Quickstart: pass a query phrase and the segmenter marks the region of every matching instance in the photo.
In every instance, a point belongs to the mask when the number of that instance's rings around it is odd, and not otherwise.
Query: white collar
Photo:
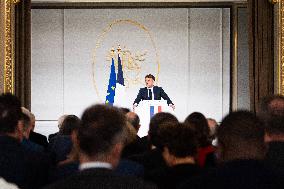
[[[80,164],[79,169],[79,170],[83,171],[82,170],[93,168],[101,168],[112,169],[112,165],[110,163],[104,162],[88,162]]]

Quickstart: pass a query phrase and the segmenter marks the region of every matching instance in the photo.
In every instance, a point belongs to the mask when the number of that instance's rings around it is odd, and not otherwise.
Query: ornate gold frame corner
[[[4,26],[5,30],[4,37],[5,42],[4,43],[4,88],[4,92],[15,93],[15,63],[14,42],[14,12],[15,4],[19,3],[21,1],[19,0],[5,0],[4,8],[5,12],[4,17]]]

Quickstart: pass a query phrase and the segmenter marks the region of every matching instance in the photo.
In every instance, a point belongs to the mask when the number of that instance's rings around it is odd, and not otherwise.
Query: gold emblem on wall
[[[103,66],[109,68],[110,64],[111,58],[117,56],[113,56],[112,51],[110,51],[111,46],[117,46],[116,53],[119,53],[121,58],[126,89],[132,86],[140,86],[144,84],[144,76],[150,73],[155,74],[156,78],[156,83],[158,83],[159,74],[160,70],[160,63],[158,50],[153,37],[151,33],[145,26],[138,22],[133,20],[125,19],[127,20],[116,20],[110,23],[107,27],[103,29],[102,33],[98,36],[93,56],[92,73],[93,83],[95,91],[100,102],[103,98],[99,93],[99,89],[98,85],[102,75],[109,75],[109,70],[104,73],[98,72],[98,68]],[[135,45],[130,36],[127,40],[125,40],[128,36],[128,31],[132,36],[137,31],[137,38],[147,41],[149,45],[144,47],[139,47],[139,44]],[[123,27],[123,30],[118,34],[113,31]],[[99,59],[99,56],[104,56],[104,64],[101,63],[102,59],[103,58]],[[109,35],[115,35],[119,37],[113,37],[109,39]],[[124,40],[119,39],[123,36]],[[151,67],[151,69],[144,69]]]
[[[117,55],[119,54],[121,58],[122,68],[124,76],[124,80],[126,88],[128,88],[132,85],[137,85],[137,84],[141,85],[145,82],[143,82],[144,77],[141,72],[142,70],[143,62],[145,61],[147,54],[147,49],[142,52],[133,52],[130,50],[125,46],[122,49],[120,45],[119,44],[115,52],[114,47],[111,49],[107,55],[107,61],[110,62],[112,57],[115,61],[115,65],[116,71],[118,66]]]

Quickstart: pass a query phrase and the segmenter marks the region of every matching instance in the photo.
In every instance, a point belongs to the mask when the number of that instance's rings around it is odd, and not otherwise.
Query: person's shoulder
[[[93,169],[91,170],[83,171],[76,174],[65,179],[59,181],[44,188],[45,189],[57,189],[72,188],[77,189],[85,187],[86,188],[114,188],[125,189],[136,188],[140,189],[144,188],[148,189],[155,189],[156,187],[150,183],[148,183],[138,178],[126,176],[123,176],[115,174],[111,171],[109,171],[101,169]]]
[[[139,89],[140,93],[142,91],[144,91],[148,89],[145,87],[143,87]]]
[[[114,183],[116,187],[126,189],[130,188],[143,189],[156,189],[157,187],[153,183],[146,181],[142,180],[142,179],[131,176],[125,176],[117,175],[115,179],[112,179],[113,185]]]
[[[158,90],[163,90],[163,88],[158,86],[154,86],[153,89]]]

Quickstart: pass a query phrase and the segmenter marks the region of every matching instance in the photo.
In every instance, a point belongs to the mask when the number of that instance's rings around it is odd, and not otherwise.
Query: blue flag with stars
[[[110,70],[110,74],[109,83],[107,91],[107,94],[105,103],[109,105],[113,105],[114,101],[115,94],[116,82],[116,76],[115,69],[114,60],[112,57],[112,62]]]

